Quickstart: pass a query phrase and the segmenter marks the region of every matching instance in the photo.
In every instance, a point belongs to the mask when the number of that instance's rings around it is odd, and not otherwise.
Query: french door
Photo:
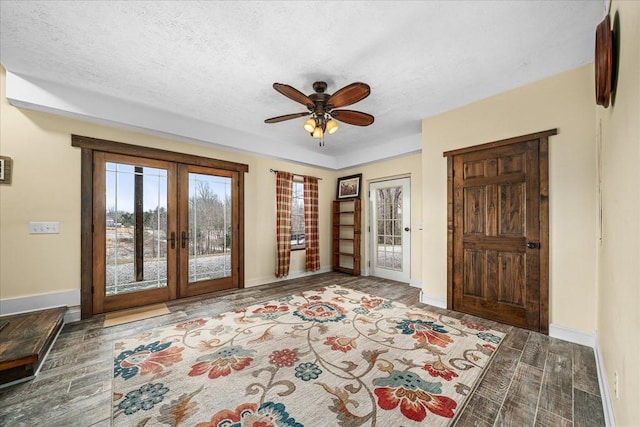
[[[372,233],[371,240],[370,274],[377,277],[406,282],[410,281],[410,178],[405,178],[371,183],[370,190],[371,208],[370,206],[371,229]]]
[[[93,196],[93,314],[167,301],[178,298],[238,287],[239,255],[238,251],[239,215],[238,172],[163,160],[103,152],[94,152]]]

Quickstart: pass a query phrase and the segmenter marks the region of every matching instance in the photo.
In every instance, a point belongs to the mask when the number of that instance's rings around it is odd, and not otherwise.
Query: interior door
[[[101,266],[93,269],[93,313],[100,313],[165,301],[176,298],[177,289],[175,244],[176,228],[176,163],[109,153],[96,152],[94,158],[93,224],[94,228],[93,251],[94,266]]]
[[[410,277],[410,178],[396,179],[370,183],[371,250],[370,262],[371,266],[370,275],[409,283]]]
[[[180,284],[180,296],[189,296],[238,287],[238,222],[239,209],[238,198],[237,172],[182,164],[179,172],[180,206],[179,210],[180,226],[179,246]]]
[[[453,290],[452,309],[537,331],[541,330],[540,244],[541,240],[540,215],[541,192],[539,170],[539,141],[535,139],[513,144],[455,155],[452,159],[453,190],[452,201],[453,225],[452,284]]]

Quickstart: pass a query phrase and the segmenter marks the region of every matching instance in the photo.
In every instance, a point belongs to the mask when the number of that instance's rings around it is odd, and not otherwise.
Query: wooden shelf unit
[[[361,274],[361,199],[333,200],[332,221],[332,267],[333,271],[337,271],[358,276]]]

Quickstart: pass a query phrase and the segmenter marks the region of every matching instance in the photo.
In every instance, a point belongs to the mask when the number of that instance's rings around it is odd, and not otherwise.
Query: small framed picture
[[[360,190],[361,186],[362,174],[359,174],[338,178],[337,183],[337,199],[360,198]]]
[[[4,156],[0,156],[0,184],[11,184],[12,166],[12,158]]]

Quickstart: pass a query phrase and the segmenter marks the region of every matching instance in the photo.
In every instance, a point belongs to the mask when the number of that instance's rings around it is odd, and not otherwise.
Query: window
[[[304,210],[304,186],[302,181],[294,179],[292,184],[291,211],[291,250],[298,250],[305,249],[305,233]]]

